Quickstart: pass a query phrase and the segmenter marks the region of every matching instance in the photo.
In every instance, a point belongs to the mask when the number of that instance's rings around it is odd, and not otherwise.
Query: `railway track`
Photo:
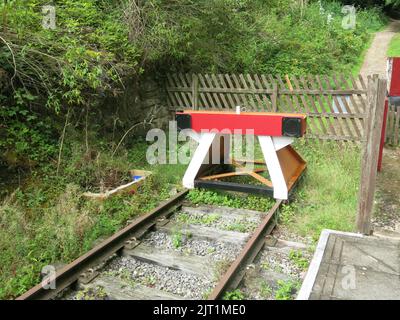
[[[279,282],[287,279],[288,275],[272,267],[267,269],[265,262],[272,256],[282,255],[287,258],[293,250],[306,250],[302,244],[278,240],[270,236],[275,225],[275,218],[282,202],[278,200],[268,212],[208,206],[204,205],[196,206],[185,200],[187,189],[147,214],[141,217],[56,273],[55,277],[48,278],[19,297],[20,300],[33,299],[146,299],[153,300],[206,299],[213,300],[222,299],[224,295],[239,288],[253,299],[266,298],[265,293],[257,294],[260,283],[264,286],[264,291],[271,291]],[[46,289],[51,281],[55,281],[55,289]]]

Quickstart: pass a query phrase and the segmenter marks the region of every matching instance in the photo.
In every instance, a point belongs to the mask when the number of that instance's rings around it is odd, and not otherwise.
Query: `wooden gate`
[[[340,75],[329,76],[284,77],[268,75],[232,74],[168,74],[166,87],[169,107],[171,110],[194,109],[209,109],[228,110],[240,106],[247,111],[260,111],[283,112],[306,113],[309,118],[307,128],[307,137],[322,140],[365,141],[364,130],[366,119],[368,115],[367,111],[367,79],[364,80],[361,76],[357,77]]]
[[[393,105],[389,105],[388,113],[387,118],[386,134],[385,138],[385,142],[391,145],[395,146],[399,146],[400,144],[400,106]]]

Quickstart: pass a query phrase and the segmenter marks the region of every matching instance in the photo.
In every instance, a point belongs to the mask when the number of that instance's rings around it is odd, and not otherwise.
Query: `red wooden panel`
[[[220,132],[224,130],[229,130],[230,133],[234,133],[235,130],[241,130],[242,134],[246,134],[246,130],[254,130],[250,133],[257,135],[276,136],[282,136],[282,122],[283,118],[300,118],[302,121],[302,131],[305,132],[305,120],[306,116],[302,114],[267,113],[257,113],[245,112],[238,114],[231,112],[213,112],[185,111],[184,114],[191,114],[191,127],[194,131],[199,132],[206,130],[211,130],[215,129]],[[178,114],[182,114],[180,111]]]
[[[391,79],[389,92],[389,96],[400,96],[400,57],[393,57],[392,60],[392,64],[391,75],[390,79]]]

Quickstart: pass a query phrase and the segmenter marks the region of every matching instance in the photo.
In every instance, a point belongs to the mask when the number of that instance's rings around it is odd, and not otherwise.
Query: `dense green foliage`
[[[103,131],[99,115],[105,108],[103,100],[120,94],[128,80],[140,81],[143,72],[162,78],[167,71],[230,72],[250,72],[280,74],[313,74],[355,70],[352,65],[358,62],[372,32],[382,27],[385,20],[376,8],[358,11],[356,29],[343,30],[341,7],[337,2],[323,2],[323,13],[315,0],[303,8],[295,0],[150,0],[144,1],[122,0],[58,0],[53,2],[56,6],[56,30],[42,28],[42,5],[48,4],[48,0],[11,0],[0,4],[0,197],[4,199],[0,205],[0,298],[12,298],[38,282],[40,268],[49,263],[67,263],[92,247],[99,238],[109,235],[137,215],[150,209],[179,187],[184,165],[148,166],[145,157],[147,144],[139,141],[121,147],[116,155],[112,153],[115,135]],[[354,209],[358,167],[354,170],[356,151],[348,158],[328,145],[323,154],[308,146],[302,146],[311,167],[297,201],[283,210],[281,218],[284,223],[296,221],[296,233],[316,236],[323,227],[330,227],[345,230],[351,229]],[[123,172],[133,168],[151,169],[154,175],[135,196],[114,198],[101,203],[86,200],[81,196],[106,172],[112,170]],[[188,196],[194,202],[265,210],[272,204],[268,199],[261,200],[255,197],[237,198],[213,192],[195,191]],[[108,114],[101,121],[114,122],[114,115]],[[328,23],[328,13],[334,18]]]
[[[302,9],[297,1],[283,0],[262,1],[230,0],[201,0],[189,5],[183,1],[179,4],[169,5],[167,1],[147,2],[151,10],[144,7],[142,13],[145,17],[152,37],[158,44],[159,20],[155,24],[153,19],[154,7],[160,11],[157,19],[162,19],[164,28],[169,31],[164,39],[162,49],[169,49],[162,55],[158,54],[157,45],[153,47],[150,56],[164,61],[168,61],[170,65],[192,71],[235,72],[251,72],[281,74],[312,74],[343,70],[356,60],[369,36],[368,33],[381,27],[383,19],[377,9],[359,10],[357,14],[357,24],[355,29],[346,30],[342,28],[343,13],[341,4],[334,2],[323,2],[323,11],[316,1]],[[332,21],[328,21],[328,14],[332,15]],[[151,11],[150,19],[146,16]]]
[[[55,157],[57,143],[64,122],[62,117],[69,110],[78,130],[82,130],[87,117],[82,116],[88,109],[101,111],[103,98],[116,95],[123,90],[126,79],[137,78],[145,71],[162,76],[164,72],[175,70],[210,72],[244,72],[283,74],[324,74],[334,71],[352,70],[367,42],[371,32],[380,28],[384,21],[377,9],[358,10],[356,28],[348,30],[342,28],[343,13],[338,2],[323,2],[323,12],[317,2],[311,2],[307,7],[300,7],[298,1],[286,0],[257,1],[243,0],[220,0],[180,1],[154,0],[147,1],[63,0],[53,1],[56,8],[56,29],[46,29],[42,27],[42,5],[48,4],[47,0],[15,0],[0,4],[2,27],[0,42],[0,83],[4,84],[0,90],[0,158],[9,165],[25,165]],[[101,127],[102,123],[95,123],[95,130]],[[332,21],[328,22],[328,14],[332,15]],[[111,121],[107,117],[102,121]]]
[[[10,165],[19,165],[48,159],[55,156],[55,147],[61,131],[61,114],[66,112],[67,105],[77,117],[81,117],[82,110],[97,105],[101,98],[110,95],[123,86],[122,77],[138,72],[137,66],[140,55],[135,43],[129,42],[127,28],[121,17],[122,9],[106,1],[77,1],[65,0],[56,2],[56,29],[43,29],[42,24],[43,15],[41,9],[48,1],[34,1],[10,1],[0,5],[0,11],[2,19],[2,29],[0,41],[0,82],[4,83],[0,90],[0,117],[2,121],[0,128],[0,157]]]
[[[8,4],[3,4],[1,9],[3,17],[2,48],[0,57],[1,65],[10,76],[10,84],[13,88],[20,87],[46,99],[39,102],[43,105],[58,111],[64,102],[73,105],[81,105],[93,102],[93,95],[98,96],[106,94],[112,87],[124,74],[128,74],[138,63],[139,52],[134,43],[129,42],[127,27],[121,19],[122,12],[119,7],[105,1],[96,1],[92,0],[80,1],[63,0],[56,2],[56,29],[46,29],[42,27],[43,15],[41,9],[49,1],[13,1]]]
[[[398,6],[400,5],[400,1],[398,0],[385,0],[385,4],[390,5],[392,4]]]
[[[162,165],[149,167],[144,156],[148,143],[136,141],[134,149],[117,158],[112,158],[107,150],[91,141],[91,145],[101,152],[93,158],[88,158],[84,151],[84,146],[76,144],[66,146],[67,151],[65,159],[66,164],[60,169],[60,174],[56,175],[52,164],[42,165],[41,170],[35,171],[30,179],[25,181],[24,185],[0,203],[0,299],[16,297],[38,282],[41,268],[48,264],[57,265],[71,261],[91,248],[102,238],[110,235],[125,225],[127,221],[155,207],[181,188],[180,182],[185,166],[181,165]],[[124,172],[133,168],[151,169],[153,174],[135,195],[117,196],[102,202],[95,200],[89,200],[82,196],[91,182],[91,178],[113,168]]]

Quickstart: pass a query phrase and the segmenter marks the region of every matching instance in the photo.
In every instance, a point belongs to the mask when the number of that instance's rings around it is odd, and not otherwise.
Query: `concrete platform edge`
[[[312,291],[321,263],[326,247],[330,234],[345,235],[355,237],[360,237],[361,239],[364,235],[356,233],[337,231],[336,230],[324,229],[321,233],[314,255],[309,267],[306,275],[303,282],[298,294],[296,300],[308,300]]]

